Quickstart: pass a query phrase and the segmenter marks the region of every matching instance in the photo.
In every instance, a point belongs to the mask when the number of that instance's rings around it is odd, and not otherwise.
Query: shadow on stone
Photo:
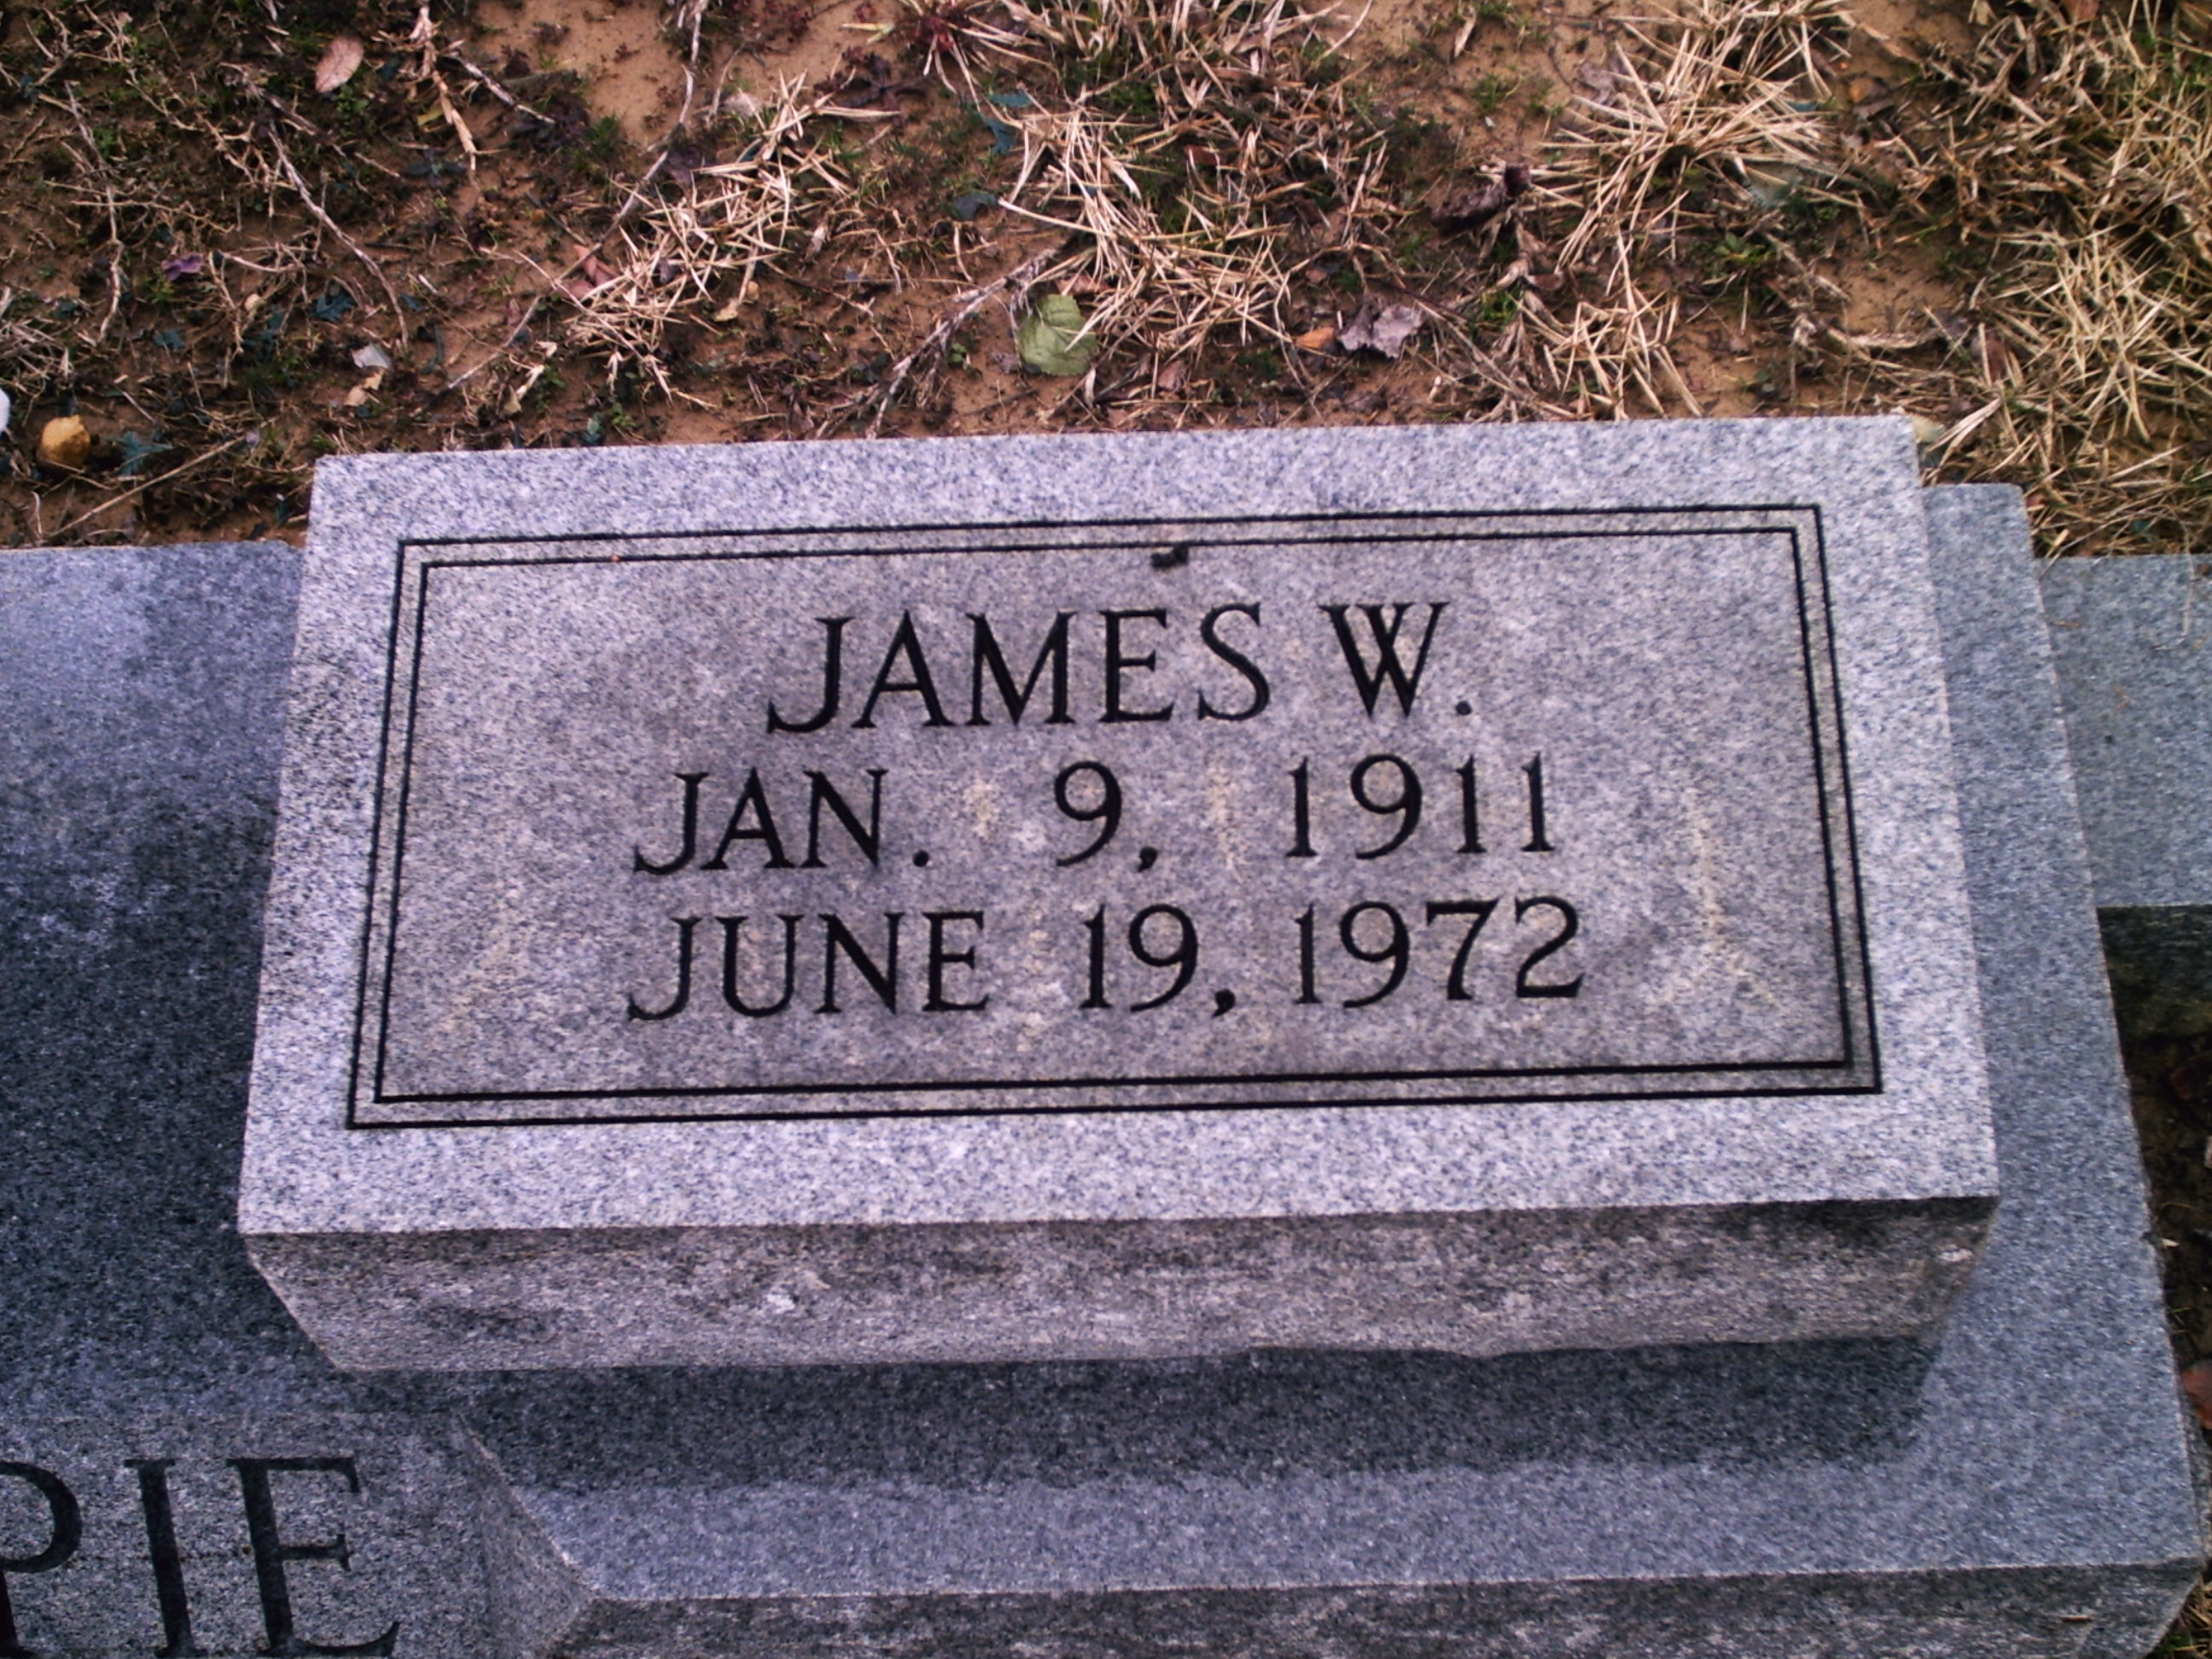
[[[477,1381],[459,1409],[510,1476],[522,1483],[679,1486],[896,1480],[966,1490],[1018,1480],[1071,1485],[1117,1476],[1259,1479],[1292,1465],[1310,1474],[1501,1468],[1565,1459],[1647,1465],[1884,1462],[1909,1444],[1919,1414],[1929,1351],[1900,1340],[1521,1355],[1474,1360],[1432,1353],[1364,1354],[1273,1352],[1198,1362],[807,1368],[778,1370],[514,1374]]]

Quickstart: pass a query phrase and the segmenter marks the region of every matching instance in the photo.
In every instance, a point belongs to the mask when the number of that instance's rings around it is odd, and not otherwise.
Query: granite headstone
[[[1504,1351],[1900,1334],[1931,1328],[1971,1273],[1996,1190],[1939,652],[1911,442],[1895,421],[1317,432],[354,458],[323,467],[307,559],[240,1218],[256,1261],[319,1342],[347,1368],[1072,1358],[1304,1348]]]

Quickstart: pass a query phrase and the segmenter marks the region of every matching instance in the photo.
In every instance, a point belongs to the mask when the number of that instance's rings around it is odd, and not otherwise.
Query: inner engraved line
[[[1759,1071],[1835,1068],[1839,1062],[1825,1060],[1632,1065],[1600,1067],[1534,1067],[1397,1073],[1348,1072],[1255,1076],[1249,1073],[1204,1074],[1169,1079],[1132,1077],[1116,1079],[951,1079],[884,1084],[805,1085],[788,1082],[675,1089],[538,1091],[471,1094],[397,1095],[386,1092],[383,1078],[390,1037],[390,1005],[395,975],[409,786],[411,779],[430,574],[439,568],[602,564],[605,560],[577,558],[441,559],[420,556],[432,546],[498,546],[570,544],[596,541],[626,543],[709,538],[735,540],[748,537],[830,538],[842,535],[900,533],[878,526],[848,531],[793,529],[743,532],[648,532],[487,539],[406,542],[400,544],[401,563],[417,582],[415,636],[411,641],[406,720],[401,750],[401,777],[396,811],[392,815],[392,854],[388,903],[376,906],[384,915],[385,972],[380,991],[373,1103],[396,1105],[416,1102],[652,1098],[818,1093],[858,1095],[916,1092],[1026,1090],[1041,1091],[1073,1088],[1249,1087],[1255,1083],[1304,1082],[1317,1085],[1397,1081],[1418,1082],[1528,1077],[1708,1075]],[[1816,548],[1820,548],[1818,580],[1827,657],[1832,659],[1834,641],[1818,507],[1787,507],[1588,509],[1561,509],[1504,514],[1453,513],[1357,514],[1334,520],[1326,515],[1308,515],[1278,521],[1250,519],[1074,521],[1043,526],[1063,532],[1157,523],[1170,525],[1204,522],[1243,525],[1279,523],[1301,526],[1408,521],[1479,523],[1485,520],[1578,519],[1579,526],[1570,530],[1555,524],[1538,528],[1489,531],[1439,530],[1427,534],[1331,532],[1318,527],[1299,540],[1280,535],[1192,539],[1202,546],[1237,547],[1267,546],[1302,547],[1344,544],[1384,546],[1413,542],[1432,544],[1452,542],[1501,543],[1569,539],[1608,541],[1668,536],[1784,536],[1788,538],[1807,678],[1807,712],[1815,759],[1815,787],[1831,921],[1830,931],[1844,1050],[1841,1067],[1853,1066],[1854,1002],[1841,922],[1836,850],[1829,828],[1830,785],[1826,759],[1829,705],[1840,702],[1840,686],[1832,678],[1824,688],[1813,668],[1814,625],[1798,526],[1788,523],[1699,525],[1686,523],[1614,530],[1589,523],[1591,519],[1644,516],[1689,520],[1702,514],[1732,519],[1768,513],[1786,519],[1811,514]],[[662,563],[769,557],[819,558],[887,556],[928,557],[1029,553],[1098,554],[1151,545],[1157,537],[1130,544],[1049,542],[1016,546],[1004,544],[915,548],[855,548],[814,547],[746,553],[702,551],[646,555],[637,562]],[[920,1115],[928,1108],[876,1112],[807,1114],[728,1114],[741,1118],[793,1115],[824,1116],[899,1116]],[[1849,775],[1842,762],[1840,724],[1832,734],[1838,750],[1836,788],[1849,824]],[[1850,885],[1863,918],[1863,894],[1857,879],[1856,837],[1847,840]],[[368,1125],[355,1123],[353,1102],[358,1092],[358,1049],[364,1033],[357,1018],[356,1083],[348,1100],[349,1127],[411,1127],[402,1124]],[[380,806],[372,840],[370,878],[374,900],[377,850],[385,839],[384,813]],[[1028,527],[1000,526],[942,526],[948,534],[981,534]],[[1075,1108],[1025,1107],[1016,1110],[1117,1110],[1156,1109],[1120,1103]],[[1237,1109],[1246,1104],[1194,1101],[1186,1107],[1164,1106],[1157,1109]],[[386,755],[391,749],[391,683],[387,682],[384,724]],[[1869,974],[1863,921],[1858,939],[1862,975]],[[1849,1091],[1879,1091],[1879,1072],[1864,1085],[1844,1085]],[[1322,1098],[1286,1103],[1326,1105],[1341,1103]],[[1394,1103],[1419,1103],[1425,1096],[1391,1097]],[[626,1121],[624,1116],[577,1120],[592,1121]],[[1723,1091],[1769,1094],[1771,1089]],[[520,1124],[532,1120],[511,1117],[500,1121]],[[1832,719],[1840,722],[1840,707],[1836,707]],[[368,989],[364,963],[363,1000]],[[1870,993],[1870,982],[1859,988]]]

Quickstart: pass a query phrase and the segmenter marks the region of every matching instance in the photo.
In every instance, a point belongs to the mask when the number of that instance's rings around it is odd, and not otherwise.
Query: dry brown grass
[[[978,363],[1011,365],[1013,328],[1034,292],[1075,295],[1098,348],[1088,376],[1038,382],[1002,367],[988,406],[1042,427],[1361,418],[1484,420],[1905,410],[1921,420],[1932,475],[2024,485],[2047,551],[2212,547],[2212,63],[2201,17],[2169,0],[2105,0],[2106,15],[2077,21],[2057,0],[2006,0],[1949,48],[1901,39],[1877,53],[1840,0],[1651,0],[1649,16],[1604,20],[1555,128],[1510,140],[1442,110],[1454,60],[1546,38],[1538,11],[1440,0],[1425,15],[1428,57],[1359,34],[1349,0],[887,0],[836,79],[744,93],[732,30],[758,33],[773,0],[663,0],[684,77],[672,132],[641,153],[603,146],[566,81],[483,56],[465,19],[399,3],[359,8],[371,69],[336,100],[307,88],[315,36],[225,42],[185,63],[195,9],[237,0],[152,0],[144,17],[63,8],[15,27],[8,70],[28,92],[27,194],[76,266],[76,300],[29,292],[28,259],[0,270],[0,378],[22,413],[93,394],[189,473],[191,489],[33,474],[20,454],[9,492],[26,534],[52,533],[108,494],[172,520],[215,516],[216,501],[299,496],[314,452],[404,443],[592,441],[653,433],[688,411],[688,436],[973,428]],[[1401,361],[1346,352],[1340,331],[1365,301],[1420,319]],[[1440,210],[1520,161],[1530,187],[1476,224]],[[1913,267],[1903,313],[1866,322],[1864,269],[1881,259]],[[363,339],[383,343],[397,366],[363,403],[353,359]],[[160,266],[177,249],[206,250],[206,270],[166,297]],[[343,321],[303,321],[336,284],[359,304]],[[956,172],[996,205],[953,223]],[[1851,92],[1874,58],[1894,93]]]
[[[1922,55],[1934,112],[1895,143],[1904,190],[1954,230],[1972,277],[1966,305],[1987,328],[1927,371],[1893,370],[1887,380],[1909,394],[1932,375],[1957,383],[1989,416],[1942,459],[1947,473],[2027,484],[2050,551],[2203,550],[2212,546],[2212,63],[2201,19],[2153,0],[2135,0],[2086,25],[2047,0],[1992,18],[1971,56]]]
[[[1014,14],[1042,57],[1097,76],[1070,97],[1013,114],[1024,142],[1019,179],[1001,206],[1072,238],[1070,252],[1044,279],[1076,283],[1099,295],[1090,325],[1104,344],[1139,343],[1158,370],[1190,359],[1206,343],[1288,344],[1295,283],[1304,271],[1328,257],[1380,252],[1393,206],[1376,194],[1386,136],[1354,108],[1331,44],[1346,25],[1331,14],[1304,15],[1287,0],[1228,9],[1176,0],[1103,0],[1094,7],[1024,8]]]
[[[853,228],[859,195],[851,167],[825,135],[831,125],[854,118],[824,113],[840,108],[837,99],[787,83],[764,104],[747,98],[730,117],[726,143],[734,159],[696,170],[673,195],[656,198],[617,226],[600,246],[605,274],[598,279],[539,270],[552,294],[574,299],[575,314],[564,332],[568,345],[605,361],[610,381],[634,363],[669,390],[660,349],[668,324],[685,315],[732,320],[752,301],[762,276],[781,270],[791,257],[823,246],[833,233]]]
[[[1871,125],[1840,96],[1836,74],[1852,24],[1839,0],[1690,0],[1663,18],[1629,23],[1620,48],[1580,91],[1535,210],[1567,228],[1556,257],[1574,283],[1559,301],[1532,291],[1488,354],[1498,382],[1523,393],[1500,409],[1579,416],[1707,412],[1678,358],[1692,324],[1763,320],[1784,347],[1778,404],[1797,405],[1800,371],[1824,379],[1815,406],[1848,412],[1899,409],[1919,416],[1932,475],[2022,484],[2047,553],[2212,548],[2212,58],[2188,16],[2148,0],[2083,22],[2052,0],[1982,15],[1977,46],[1964,54],[1892,41],[1914,77],[1893,113]],[[1858,246],[1917,240],[1939,250],[1950,301],[1870,333],[1844,327],[1850,247],[1838,259],[1839,232]]]
[[[896,394],[921,398],[942,365],[949,316],[973,316],[981,300],[1001,300],[1013,313],[1035,286],[1079,294],[1089,307],[1085,331],[1120,364],[1120,395],[1172,401],[1206,348],[1276,347],[1289,361],[1300,276],[1320,262],[1352,259],[1386,272],[1388,234],[1401,210],[1376,189],[1389,136],[1352,99],[1334,46],[1345,20],[1302,12],[1289,0],[1231,7],[1177,0],[1105,0],[1096,5],[922,6],[906,1],[921,64],[946,100],[984,112],[1019,145],[1013,177],[993,211],[1050,240],[1052,258],[1024,263],[1019,282],[975,284],[950,300],[882,392],[849,398],[819,411],[819,431],[862,418],[874,430]],[[927,232],[868,213],[866,154],[823,132],[894,118],[890,109],[855,109],[846,94],[782,88],[735,134],[736,162],[699,169],[678,191],[641,209],[611,262],[619,275],[582,298],[568,339],[585,349],[649,361],[661,330],[690,304],[726,321],[741,314],[763,274],[785,272],[830,242],[860,240],[892,288],[939,252]],[[1082,407],[1096,404],[1097,376],[1078,390]]]
[[[1676,343],[1689,317],[1712,309],[1716,295],[1686,296],[1674,273],[1726,238],[1785,268],[1765,274],[1768,287],[1794,300],[1799,317],[1811,317],[1826,295],[1794,248],[1786,208],[1827,199],[1837,169],[1832,126],[1819,107],[1829,94],[1819,47],[1835,56],[1849,23],[1839,0],[1692,0],[1675,16],[1630,21],[1625,45],[1578,89],[1550,185],[1556,214],[1572,216],[1558,260],[1578,279],[1576,292],[1561,306],[1530,295],[1502,348],[1535,364],[1559,412],[1575,417],[1707,412],[1677,361]]]

